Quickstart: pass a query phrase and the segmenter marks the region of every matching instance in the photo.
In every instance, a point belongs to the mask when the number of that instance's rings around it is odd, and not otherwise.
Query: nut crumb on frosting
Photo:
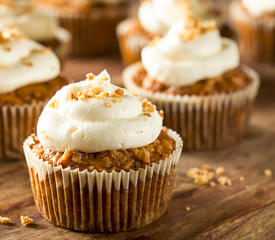
[[[10,224],[11,223],[11,219],[7,217],[4,217],[0,216],[0,223],[3,224]]]
[[[21,221],[21,224],[24,226],[26,226],[33,223],[33,219],[32,219],[27,216],[22,216],[20,217]]]

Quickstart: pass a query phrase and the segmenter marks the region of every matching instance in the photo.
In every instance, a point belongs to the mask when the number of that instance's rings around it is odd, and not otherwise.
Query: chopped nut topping
[[[149,113],[143,113],[144,116],[151,117],[151,114]]]
[[[123,96],[124,94],[124,90],[120,88],[119,88],[115,90],[115,93],[119,95],[119,96]]]
[[[154,105],[149,101],[145,99],[142,101],[142,109],[144,113],[151,113],[155,111],[156,110],[156,106]]]
[[[164,118],[164,112],[165,111],[161,110],[159,111],[159,115],[160,115],[163,120]]]
[[[203,169],[208,171],[211,170],[211,166],[209,164],[205,164],[204,166],[203,164]]]
[[[95,76],[93,73],[90,73],[86,75],[86,78],[89,80],[93,80]]]
[[[0,223],[3,224],[7,224],[11,223],[11,219],[7,217],[4,217],[0,216]]]
[[[223,186],[225,185],[232,186],[232,184],[231,180],[224,176],[222,176],[218,178],[218,183]]]
[[[150,47],[152,47],[156,46],[158,42],[159,42],[161,38],[158,36],[154,37],[154,38],[149,44]]]
[[[59,105],[57,100],[55,100],[51,102],[49,106],[50,107],[55,109],[58,108],[58,104]]]
[[[66,165],[66,163],[70,161],[72,155],[72,151],[68,149],[67,149],[59,160],[58,159],[57,165]]]
[[[217,184],[213,181],[210,181],[210,185],[211,187],[215,187],[216,185]]]
[[[27,216],[23,216],[19,217],[21,218],[21,224],[25,226],[29,225],[29,224],[33,223],[33,219],[32,219]]]
[[[105,103],[105,105],[107,108],[111,108],[112,107],[112,103]]]
[[[272,171],[270,169],[266,169],[264,172],[265,176],[270,177],[272,177]]]

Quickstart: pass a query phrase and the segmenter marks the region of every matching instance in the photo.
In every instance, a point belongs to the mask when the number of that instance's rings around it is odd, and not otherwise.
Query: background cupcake
[[[12,0],[8,1],[0,1],[0,29],[9,26],[16,26],[23,34],[32,39],[48,47],[50,47],[57,53],[59,57],[64,58],[69,54],[70,48],[71,36],[69,32],[63,28],[59,27],[57,19],[53,18],[37,12],[31,7],[28,1],[23,0],[19,1]]]
[[[72,33],[72,54],[75,56],[95,56],[113,52],[117,50],[118,48],[115,31],[117,23],[124,19],[127,14],[127,1],[123,0],[115,0],[111,1],[105,0],[84,0],[80,1],[64,0],[32,0],[33,5],[40,11],[59,20],[61,25]]]
[[[265,67],[271,69],[274,75],[275,57],[275,1],[265,0],[258,1],[250,0],[239,0],[237,1],[233,1],[231,7],[230,11],[232,20],[235,28],[238,34],[239,40],[240,51],[244,61],[251,64],[251,62],[255,66]]]
[[[162,116],[149,101],[142,101],[127,91],[111,84],[109,75],[105,71],[96,77],[91,74],[87,75],[87,80],[69,85],[61,89],[48,103],[40,116],[37,128],[37,135],[30,136],[24,143],[24,148],[30,175],[35,202],[38,209],[43,216],[54,224],[74,230],[90,232],[117,232],[130,230],[142,227],[155,221],[163,215],[166,211],[175,179],[175,169],[180,157],[182,142],[179,136],[175,132],[162,128]]]
[[[60,73],[60,64],[58,59],[52,51],[33,41],[25,37],[15,28],[5,28],[0,33],[1,38],[0,45],[0,110],[0,159],[4,160],[20,158],[22,153],[22,144],[24,140],[33,130],[33,128],[46,100],[50,98],[56,90],[67,83],[64,77]]]
[[[186,149],[208,149],[224,147],[237,141],[244,135],[252,106],[258,90],[259,82],[258,75],[246,67],[240,67],[238,50],[237,45],[234,41],[221,37],[214,22],[201,22],[193,18],[193,24],[186,25],[182,22],[177,22],[162,39],[157,39],[142,50],[142,63],[135,64],[127,68],[124,73],[124,82],[127,88],[132,90],[142,97],[146,97],[166,112],[164,124],[180,133],[184,140]]]
[[[151,0],[149,1],[142,1],[138,11],[138,18],[133,18],[125,20],[118,25],[117,32],[120,43],[120,47],[124,63],[127,65],[134,63],[140,60],[140,55],[142,48],[146,46],[155,36],[162,36],[166,34],[172,24],[176,21],[180,19],[186,20],[185,16],[187,11],[191,11],[196,16],[201,19],[208,19],[214,15],[210,8],[210,4],[204,0],[185,0],[181,1],[175,0]]]

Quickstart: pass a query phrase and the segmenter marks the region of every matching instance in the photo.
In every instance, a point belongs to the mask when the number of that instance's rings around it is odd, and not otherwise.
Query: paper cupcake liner
[[[133,25],[133,21],[137,20],[132,18],[131,19],[127,19],[118,24],[117,29],[117,37],[119,41],[120,50],[124,64],[127,66],[133,63],[140,61],[141,57],[141,51],[152,39],[151,37],[141,34],[143,33],[133,32],[129,33],[131,28]]]
[[[233,93],[208,96],[177,96],[160,93],[154,93],[145,90],[137,86],[133,81],[133,77],[141,63],[137,63],[127,68],[123,74],[123,78],[126,88],[131,90],[138,94],[140,97],[145,98],[156,104],[158,109],[164,110],[164,125],[176,131],[182,136],[184,143],[184,148],[188,150],[217,149],[233,144],[242,138],[245,132],[253,105],[255,99],[258,91],[260,82],[258,74],[247,66],[242,69],[251,77],[252,82],[249,86],[242,90],[237,91]]]
[[[8,105],[0,107],[0,161],[13,160],[23,158],[23,150],[22,145],[27,136],[29,136],[34,130],[37,121],[39,116],[43,109],[45,102],[39,102],[35,104],[13,105]]]
[[[166,211],[175,179],[175,169],[180,157],[183,144],[181,138],[174,132],[169,129],[168,133],[176,142],[176,148],[169,158],[161,161],[157,164],[155,163],[150,167],[148,166],[144,169],[116,172],[107,173],[106,171],[98,172],[95,169],[93,172],[74,170],[69,168],[53,167],[35,155],[30,148],[31,139],[27,139],[24,144],[24,149],[29,172],[35,203],[38,210],[46,219],[56,225],[74,230],[88,232],[117,232],[126,231],[139,228],[147,225],[159,219]]]
[[[240,1],[233,1],[230,7],[230,13],[233,24],[239,36],[239,41],[240,51],[244,61],[248,63],[259,62],[267,64],[272,64],[274,68],[275,60],[275,18],[271,18],[267,19],[259,17],[254,17],[245,12],[240,3]]]
[[[116,7],[97,8],[92,8],[90,14],[79,12],[81,13],[72,13],[64,11],[65,12],[60,11],[55,8],[50,8],[40,4],[36,5],[38,9],[46,14],[58,19],[61,26],[68,30],[72,35],[71,55],[76,56],[82,56],[84,57],[101,55],[102,54],[114,52],[118,49],[118,45],[116,37],[116,25],[121,21],[127,16],[127,4],[120,4],[120,5]]]

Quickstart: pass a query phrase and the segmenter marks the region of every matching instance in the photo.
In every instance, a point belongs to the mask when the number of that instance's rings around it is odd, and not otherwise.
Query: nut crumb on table
[[[271,177],[272,177],[272,171],[269,169],[265,169],[264,174],[266,175],[264,176]]]
[[[11,219],[7,217],[4,217],[0,216],[0,223],[3,224],[7,224],[11,223]]]
[[[19,217],[21,218],[21,224],[25,226],[29,225],[29,224],[33,223],[33,219],[32,219],[27,216],[23,216]]]

